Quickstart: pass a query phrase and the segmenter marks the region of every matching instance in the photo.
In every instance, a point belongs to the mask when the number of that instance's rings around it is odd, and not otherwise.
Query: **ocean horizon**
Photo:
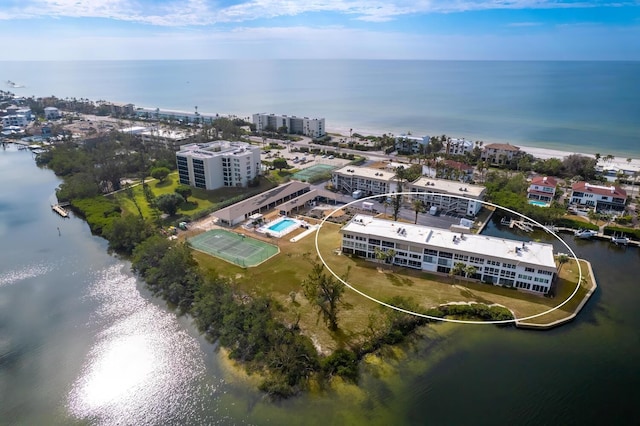
[[[382,134],[447,135],[454,137],[573,152],[640,158],[640,62],[624,61],[459,61],[391,60],[142,60],[134,61],[0,61],[0,81],[12,81],[23,86],[19,88],[3,87],[19,96],[45,96],[70,97],[131,103],[138,107],[182,110],[235,115],[246,118],[257,112],[326,118],[326,129],[365,134]]]

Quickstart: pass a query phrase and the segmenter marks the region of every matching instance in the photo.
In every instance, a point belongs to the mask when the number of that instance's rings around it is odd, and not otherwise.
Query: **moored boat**
[[[575,231],[574,232],[574,236],[578,238],[584,239],[588,239],[598,234],[598,232],[594,230],[580,229]]]

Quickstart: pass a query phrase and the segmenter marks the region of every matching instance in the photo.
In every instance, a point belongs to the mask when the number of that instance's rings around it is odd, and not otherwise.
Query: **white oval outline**
[[[403,313],[438,321],[465,324],[485,325],[494,324],[507,324],[520,322],[543,316],[560,308],[566,304],[577,294],[583,277],[580,263],[574,251],[552,230],[532,219],[518,212],[496,204],[485,201],[473,199],[467,197],[447,194],[447,196],[477,202],[495,207],[529,220],[542,228],[547,232],[551,234],[567,248],[575,260],[579,271],[579,276],[576,287],[569,297],[564,301],[555,307],[541,313],[521,318],[516,318],[509,320],[479,321],[461,320],[436,317],[407,310],[387,303],[374,298],[359,290],[352,286],[336,274],[327,264],[320,252],[318,245],[318,236],[324,224],[328,218],[338,211],[355,203],[371,199],[400,195],[425,194],[421,192],[410,191],[408,192],[390,193],[375,195],[357,199],[333,210],[330,214],[325,217],[316,231],[315,240],[316,252],[323,264],[332,275],[348,288],[360,295],[376,303]]]

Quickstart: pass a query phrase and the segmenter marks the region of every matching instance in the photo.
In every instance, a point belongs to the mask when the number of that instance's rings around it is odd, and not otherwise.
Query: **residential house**
[[[558,182],[554,177],[542,176],[537,176],[532,179],[527,191],[527,198],[531,200],[536,200],[549,203],[554,199]]]
[[[573,184],[570,199],[572,204],[594,208],[596,212],[609,211],[624,211],[627,199],[627,195],[626,191],[618,186],[612,185],[607,186],[603,185],[594,185],[582,181]]]
[[[424,152],[425,148],[429,144],[430,138],[429,136],[413,136],[405,134],[401,134],[395,138],[395,148],[399,153],[412,154],[416,154]]]
[[[490,165],[504,165],[510,163],[514,158],[518,156],[520,152],[520,148],[507,143],[508,144],[501,143],[485,144],[481,154],[481,159]]]

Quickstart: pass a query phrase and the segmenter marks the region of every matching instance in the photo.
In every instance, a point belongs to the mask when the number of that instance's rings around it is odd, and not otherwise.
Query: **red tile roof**
[[[537,177],[532,178],[531,184],[540,186],[551,187],[555,188],[557,186],[558,182],[554,177],[540,176],[535,176]]]
[[[626,199],[627,195],[625,190],[617,186],[607,186],[593,185],[586,182],[577,182],[572,185],[572,190],[581,192],[597,194],[603,196],[612,196],[618,198],[622,198]]]

